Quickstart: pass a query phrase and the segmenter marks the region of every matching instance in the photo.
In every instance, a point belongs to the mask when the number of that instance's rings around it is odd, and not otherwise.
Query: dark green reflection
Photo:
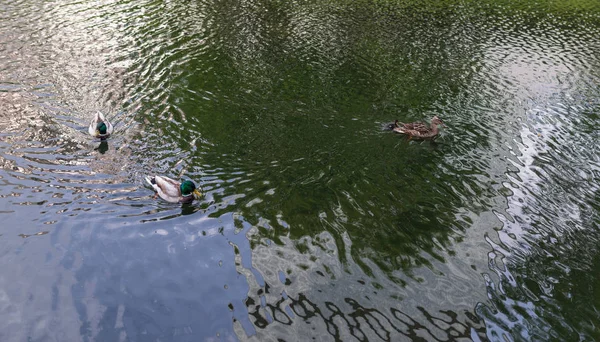
[[[521,132],[538,119],[528,112],[569,98],[563,94],[593,86],[594,79],[577,79],[587,74],[597,75],[597,58],[581,47],[597,44],[597,6],[588,1],[551,2],[547,1],[488,2],[438,1],[413,2],[379,1],[301,3],[290,1],[223,2],[210,6],[179,3],[135,29],[140,56],[129,68],[135,83],[137,120],[144,123],[146,145],[138,152],[147,160],[166,160],[166,165],[204,176],[215,203],[214,218],[233,211],[259,230],[250,237],[252,249],[271,241],[281,245],[283,237],[291,237],[298,253],[309,253],[299,238],[328,231],[335,239],[341,261],[346,264],[346,235],[352,244],[351,257],[368,275],[373,272],[363,259],[372,260],[391,280],[405,284],[397,275],[410,275],[416,266],[427,266],[435,272],[434,262],[445,263],[474,224],[473,217],[496,210],[503,211],[510,193],[508,173],[521,166]],[[436,144],[408,141],[381,129],[382,122],[428,120],[437,114],[449,125]]]
[[[196,167],[204,163],[221,167],[235,159],[235,167],[254,174],[252,184],[232,184],[221,196],[243,193],[248,197],[223,210],[238,210],[254,225],[261,217],[274,221],[278,213],[292,229],[288,231],[275,223],[272,230],[260,231],[264,236],[277,241],[279,233],[297,238],[327,230],[337,237],[340,248],[344,247],[340,234],[347,231],[354,244],[353,255],[367,255],[387,272],[428,263],[421,251],[443,261],[436,251],[449,245],[449,236],[463,229],[464,223],[456,220],[456,211],[468,205],[461,194],[473,191],[478,195],[486,193],[468,175],[447,161],[450,150],[470,148],[467,144],[448,138],[436,144],[410,142],[397,136],[380,132],[380,123],[395,119],[428,121],[436,113],[451,124],[453,118],[437,111],[440,102],[449,101],[470,83],[471,58],[478,56],[476,40],[484,38],[463,19],[457,18],[452,6],[446,11],[381,7],[377,5],[335,6],[331,4],[308,8],[292,2],[258,2],[251,4],[233,3],[213,8],[203,23],[203,30],[181,38],[180,47],[195,57],[170,68],[162,83],[151,84],[150,88],[159,89],[161,84],[169,84],[168,92],[162,94],[168,101],[144,102],[146,107],[155,108],[149,134],[160,128],[160,135],[185,149],[187,141],[198,135],[215,145],[210,153],[190,155],[185,161]],[[188,46],[189,39],[207,37],[218,34],[218,45]],[[160,120],[164,116],[179,117],[184,112],[186,123]],[[247,209],[248,203],[258,195],[262,202]],[[173,19],[172,26],[185,26],[185,19]],[[270,187],[275,189],[274,195],[263,195]],[[415,44],[418,40],[427,40],[429,45]],[[463,172],[461,181],[455,179],[457,172]],[[485,144],[485,137],[481,136],[478,143]]]

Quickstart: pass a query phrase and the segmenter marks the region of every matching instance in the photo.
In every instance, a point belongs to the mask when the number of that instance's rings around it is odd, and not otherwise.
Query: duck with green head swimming
[[[113,133],[114,129],[113,125],[106,119],[102,113],[98,111],[95,116],[92,120],[88,128],[88,133],[94,137],[99,138],[103,140],[109,137]]]
[[[147,176],[146,180],[153,188],[156,192],[155,198],[159,196],[166,201],[173,203],[190,203],[196,198],[201,198],[201,192],[191,180],[184,180],[182,183],[167,177],[155,175],[157,176]]]

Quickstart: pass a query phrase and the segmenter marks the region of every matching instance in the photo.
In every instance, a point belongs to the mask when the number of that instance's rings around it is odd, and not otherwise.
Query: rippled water
[[[0,1],[0,333],[0,341],[53,341],[346,340],[600,340],[600,229],[600,156],[598,152],[600,113],[600,3],[591,0],[549,1],[241,1]],[[190,205],[174,205],[152,199],[153,191],[142,183],[145,174],[190,178],[202,186],[206,197]],[[391,121],[428,120],[438,114],[448,125],[434,143],[408,140],[381,128]],[[104,144],[87,136],[87,124],[99,109],[115,124],[115,134]]]

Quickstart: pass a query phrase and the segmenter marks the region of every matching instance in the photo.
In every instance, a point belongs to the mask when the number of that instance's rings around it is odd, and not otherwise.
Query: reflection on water
[[[594,1],[551,2],[540,0],[468,4],[456,2],[311,3],[250,1],[232,3],[124,1],[39,2],[0,2],[0,236],[0,317],[0,340],[271,340],[282,339],[353,340],[564,340],[597,338],[598,302],[593,291],[599,281],[598,225],[600,160],[597,151],[599,61],[597,56],[600,8]],[[191,204],[175,205],[155,200],[142,179],[148,173],[191,179],[203,187],[204,198]],[[447,123],[435,143],[408,140],[380,128],[391,121],[425,121],[437,114]],[[87,123],[98,109],[107,114],[117,130],[106,142],[88,136]]]
[[[572,99],[562,99],[566,104],[543,108],[534,108],[527,113],[529,124],[522,129],[518,157],[514,164],[516,170],[510,173],[506,187],[511,190],[506,211],[496,213],[503,224],[503,229],[498,233],[501,245],[487,239],[493,250],[490,254],[490,268],[502,282],[498,288],[490,279],[486,279],[489,294],[495,306],[506,307],[494,313],[487,308],[481,308],[489,323],[489,334],[497,336],[509,336],[516,333],[523,339],[551,339],[566,336],[573,338],[580,335],[597,336],[597,331],[578,319],[567,317],[556,318],[552,310],[575,309],[593,321],[597,319],[594,302],[591,307],[578,301],[572,303],[571,298],[583,283],[595,283],[594,275],[588,274],[598,268],[594,261],[597,250],[597,232],[592,228],[597,227],[598,218],[597,193],[598,185],[591,176],[598,170],[598,159],[589,142],[572,134],[579,129],[589,130],[593,125],[586,117],[588,108],[568,104]],[[593,261],[581,260],[580,251],[589,252]],[[535,303],[544,302],[545,310],[540,310]],[[589,293],[585,290],[577,296],[588,297]],[[551,156],[559,157],[561,162],[557,164]],[[555,330],[555,326],[563,327],[560,334]],[[514,322],[533,322],[530,326]]]
[[[99,153],[104,154],[108,151],[109,147],[108,143],[106,140],[102,140],[99,145],[94,150],[98,151]]]

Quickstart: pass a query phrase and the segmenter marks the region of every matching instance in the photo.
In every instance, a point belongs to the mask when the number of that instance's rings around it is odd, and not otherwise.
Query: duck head
[[[444,127],[445,127],[445,126],[444,122],[439,118],[440,117],[434,116],[431,121],[431,124],[434,125],[440,125]]]
[[[107,125],[103,122],[98,122],[96,128],[96,135],[106,135],[108,130]]]
[[[201,196],[201,192],[197,189],[195,184],[191,181],[190,180],[186,180],[181,183],[180,188],[182,196],[186,197],[192,195],[196,195],[194,196],[199,197]]]

